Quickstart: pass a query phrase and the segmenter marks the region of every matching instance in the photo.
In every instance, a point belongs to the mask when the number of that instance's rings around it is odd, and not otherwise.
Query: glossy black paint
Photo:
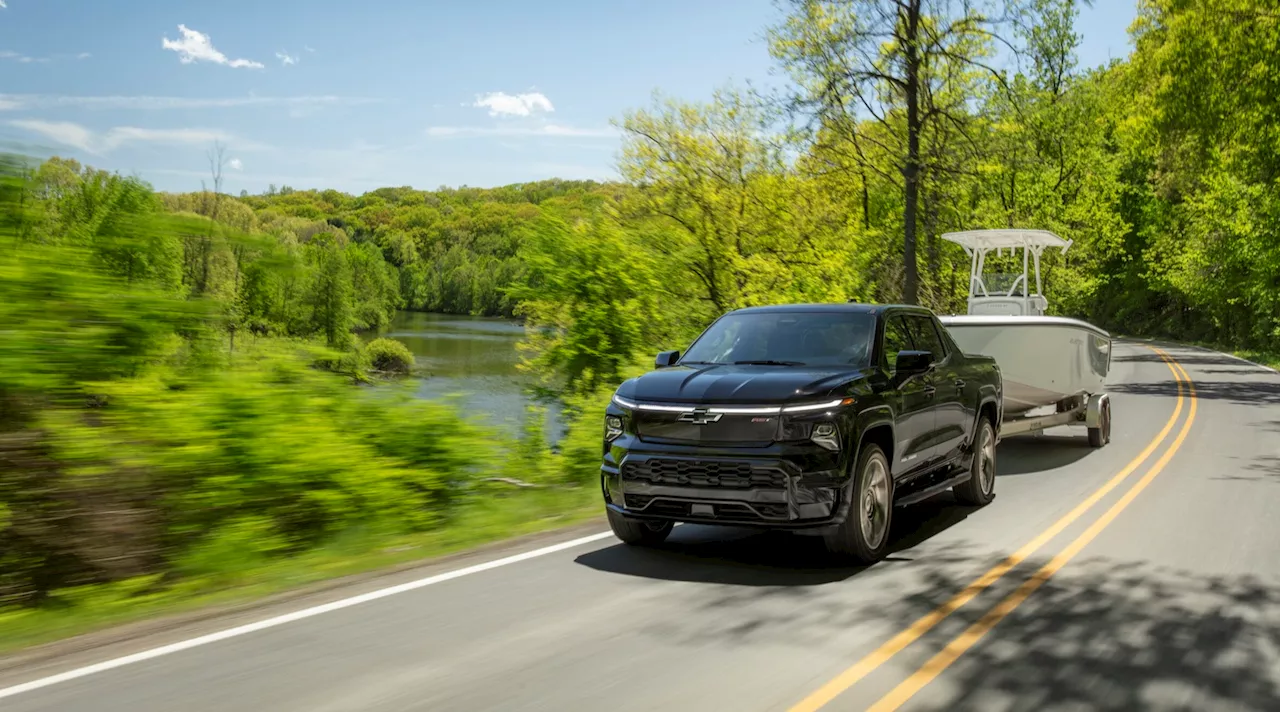
[[[971,463],[970,443],[980,416],[991,418],[997,430],[1000,424],[1001,378],[994,359],[963,354],[931,312],[919,307],[895,305],[823,304],[756,307],[730,313],[787,312],[838,312],[875,317],[874,344],[869,367],[773,365],[682,364],[673,350],[657,356],[658,369],[620,385],[606,412],[623,420],[623,432],[603,445],[602,494],[609,508],[639,518],[814,530],[839,524],[846,516],[851,488],[850,472],[861,447],[872,441],[880,445],[889,459],[896,500],[935,485]],[[813,438],[834,426],[834,450]],[[895,334],[886,348],[886,327]]]

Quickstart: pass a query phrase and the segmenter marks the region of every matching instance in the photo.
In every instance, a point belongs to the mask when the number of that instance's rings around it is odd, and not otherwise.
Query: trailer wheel
[[[1098,448],[1102,447],[1110,442],[1111,436],[1111,421],[1110,398],[1103,402],[1099,418],[1098,428],[1087,428],[1088,440],[1091,447]]]

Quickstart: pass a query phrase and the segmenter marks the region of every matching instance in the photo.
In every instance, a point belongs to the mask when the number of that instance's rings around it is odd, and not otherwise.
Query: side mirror
[[[678,351],[665,351],[658,354],[655,360],[655,364],[656,368],[665,368],[673,365],[679,360],[680,352]]]
[[[908,377],[925,373],[933,369],[933,354],[929,351],[904,350],[897,352],[896,373],[899,379],[904,379]]]

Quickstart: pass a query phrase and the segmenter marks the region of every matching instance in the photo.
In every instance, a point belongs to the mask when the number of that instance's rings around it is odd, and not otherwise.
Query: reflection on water
[[[417,365],[422,374],[418,391],[423,398],[438,399],[454,395],[469,415],[476,415],[512,434],[517,433],[523,420],[525,405],[531,401],[523,390],[530,380],[516,369],[519,358],[517,343],[524,337],[524,327],[517,322],[503,319],[413,312],[399,312],[384,335],[404,343],[415,356]],[[549,438],[553,440],[559,437],[557,411],[549,406],[546,425]]]

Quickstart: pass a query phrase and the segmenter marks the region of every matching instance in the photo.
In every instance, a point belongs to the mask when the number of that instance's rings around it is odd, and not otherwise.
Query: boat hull
[[[1074,396],[1103,393],[1110,367],[1111,355],[1111,338],[1108,332],[1080,320],[1043,316],[990,316],[964,315],[939,318],[963,352],[994,357],[1002,373],[1004,390],[1004,410],[1006,417],[1058,403]]]

